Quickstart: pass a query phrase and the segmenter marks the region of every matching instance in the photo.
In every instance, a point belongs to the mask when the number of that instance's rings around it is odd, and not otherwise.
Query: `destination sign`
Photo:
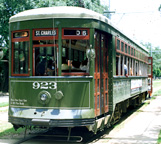
[[[21,31],[23,32],[19,32],[13,33],[13,38],[21,38],[28,37],[28,32],[26,31]]]
[[[64,32],[64,36],[87,36],[88,35],[88,31],[86,30],[71,30],[67,29],[69,30],[65,29]]]
[[[35,34],[36,38],[38,36],[56,36],[57,35],[57,31],[55,30],[35,30]]]

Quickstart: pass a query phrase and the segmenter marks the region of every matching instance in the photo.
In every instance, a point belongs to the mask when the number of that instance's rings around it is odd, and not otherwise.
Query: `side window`
[[[120,75],[119,72],[119,59],[120,57],[118,53],[116,55],[116,74],[117,76]]]
[[[139,47],[136,45],[131,46],[129,43],[125,42],[119,38],[117,36],[115,41],[116,57],[116,76],[147,76],[147,54],[143,53],[143,52],[140,47]]]

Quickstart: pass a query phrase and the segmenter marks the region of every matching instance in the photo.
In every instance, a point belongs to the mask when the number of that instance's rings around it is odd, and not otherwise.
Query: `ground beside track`
[[[149,100],[149,104],[143,106],[135,112],[128,117],[128,118],[123,121],[108,133],[103,135],[103,136],[96,140],[90,143],[93,144],[100,144],[104,143],[109,144],[157,144],[157,141],[158,137],[161,127],[161,96],[157,96],[156,99],[152,100]]]

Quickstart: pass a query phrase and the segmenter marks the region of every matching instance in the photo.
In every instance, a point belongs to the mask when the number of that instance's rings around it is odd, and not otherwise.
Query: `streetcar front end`
[[[94,60],[95,56],[94,43],[94,29],[91,28],[91,20],[83,19],[78,15],[79,19],[73,18],[67,14],[65,16],[59,8],[43,8],[48,11],[45,15],[38,9],[26,11],[16,15],[10,18],[10,57],[9,86],[10,93],[9,118],[9,122],[13,124],[15,129],[22,127],[44,127],[48,128],[61,127],[87,127],[88,129],[93,131],[96,121],[95,117],[94,78]],[[70,24],[71,18],[75,23]],[[69,7],[65,8],[72,13]],[[33,15],[33,13],[37,13],[37,15]]]

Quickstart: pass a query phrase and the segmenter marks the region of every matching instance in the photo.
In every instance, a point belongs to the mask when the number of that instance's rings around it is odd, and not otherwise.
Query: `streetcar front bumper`
[[[10,122],[15,125],[20,125],[37,126],[56,127],[69,127],[84,126],[93,125],[95,121],[95,119],[93,115],[94,111],[91,109],[39,109],[19,108],[10,108],[9,115],[9,122]]]

